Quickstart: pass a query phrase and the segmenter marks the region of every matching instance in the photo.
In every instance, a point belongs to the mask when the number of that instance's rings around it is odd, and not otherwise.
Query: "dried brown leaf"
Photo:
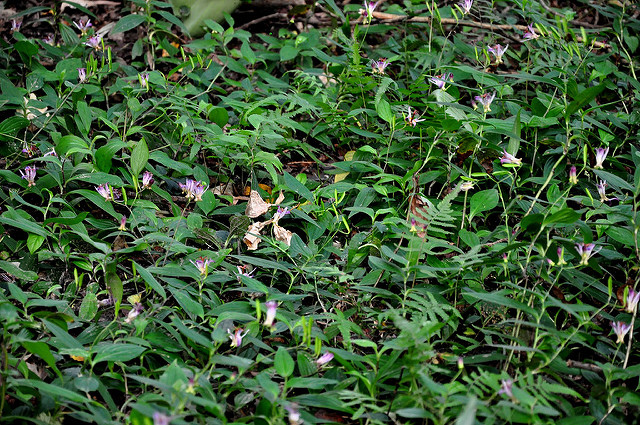
[[[248,250],[256,250],[261,240],[259,236],[261,231],[267,224],[271,223],[271,220],[263,222],[256,222],[250,225],[246,233],[243,238],[243,242],[248,246]]]
[[[257,191],[251,190],[250,194],[250,198],[247,205],[245,212],[246,215],[251,218],[255,218],[266,213],[271,205],[270,203],[265,202]]]
[[[289,246],[290,246],[291,240],[293,233],[275,223],[273,225],[273,232],[276,240],[284,242]]]

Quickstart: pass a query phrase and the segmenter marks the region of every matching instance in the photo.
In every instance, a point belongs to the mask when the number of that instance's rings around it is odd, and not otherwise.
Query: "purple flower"
[[[411,220],[411,226],[410,231],[413,232],[417,232],[417,223],[416,219],[412,217]]]
[[[88,32],[89,28],[93,26],[91,23],[90,19],[85,20],[82,18],[79,22],[73,21],[73,24],[80,30],[82,35],[84,35]]]
[[[491,110],[490,108],[491,104],[495,98],[495,92],[493,93],[485,93],[480,96],[475,96],[475,100],[482,104],[484,113],[490,112]],[[475,105],[474,108],[475,110]]]
[[[208,271],[208,264],[209,264],[214,261],[211,259],[206,259],[203,257],[199,257],[196,261],[190,260],[191,263],[199,270],[201,275],[207,275]]]
[[[239,328],[234,331],[236,332],[230,332],[232,331],[228,329],[227,331],[231,340],[231,347],[240,347],[242,344],[243,337],[247,335],[248,331],[243,331],[243,330]]]
[[[54,35],[52,34],[50,34],[45,38],[43,40],[45,43],[51,45],[52,47],[55,43]]]
[[[283,408],[288,412],[288,420],[290,425],[297,425],[302,423],[300,419],[300,415],[297,405],[297,404],[293,403],[289,405],[287,405]]]
[[[153,425],[168,425],[171,421],[171,417],[168,416],[163,413],[159,412],[154,412],[152,418],[153,416]]]
[[[148,84],[149,77],[149,73],[148,72],[144,72],[140,74],[139,75],[139,79],[140,83],[143,88],[147,88]]]
[[[433,83],[434,84],[440,89],[444,89],[445,85],[446,85],[447,81],[453,81],[453,74],[451,73],[444,73],[446,74],[441,74],[434,77],[429,78],[429,82]]]
[[[31,158],[32,157],[37,153],[38,148],[34,145],[33,144],[31,145],[26,145],[26,147],[22,149],[22,152],[26,154],[27,156]]]
[[[372,21],[373,15],[374,12],[379,3],[379,1],[374,3],[374,2],[364,0],[364,9],[361,9],[361,12],[364,16],[364,22],[367,23]]]
[[[529,28],[525,31],[523,36],[525,40],[533,40],[539,38],[539,36],[535,31],[532,24],[529,24],[528,27]]]
[[[105,201],[112,201],[120,198],[120,191],[117,189],[113,188],[109,185],[105,183],[96,187],[96,190],[100,195],[104,197]]]
[[[47,152],[43,155],[44,157],[51,156],[57,157],[58,155],[55,150],[55,148],[52,148],[51,150]]]
[[[570,183],[575,185],[578,182],[577,177],[577,168],[574,166],[573,165],[570,169],[569,176],[569,181]]]
[[[135,303],[132,308],[129,312],[126,319],[125,320],[126,323],[129,323],[133,321],[144,309],[143,305],[140,303]]]
[[[375,73],[381,74],[385,74],[385,69],[391,64],[384,58],[382,58],[377,61],[371,61],[372,71]]]
[[[600,180],[598,184],[595,186],[597,186],[597,190],[600,197],[601,202],[609,201],[609,199],[606,195],[606,188],[607,184],[605,180]]]
[[[86,81],[86,68],[79,68],[77,69],[78,73],[78,79],[80,83],[82,83]]]
[[[460,3],[459,6],[462,10],[463,15],[470,13],[470,11],[473,5],[473,0],[464,0],[463,3]]]
[[[90,37],[89,38],[84,44],[89,47],[93,48],[100,51],[101,47],[102,37],[99,35],[95,35]]]
[[[496,45],[487,47],[489,48],[486,49],[495,56],[496,60],[496,64],[498,64],[502,63],[502,58],[509,46],[508,44],[504,47],[503,48],[500,44],[496,44]]]
[[[631,327],[631,325],[620,321],[616,322],[611,322],[611,327],[612,325],[613,330],[617,337],[617,343],[623,343],[625,335],[630,331]]]
[[[263,323],[265,327],[272,327],[276,316],[277,309],[278,303],[275,301],[269,301],[265,303],[265,305],[267,309],[266,315],[264,323]]]
[[[558,260],[557,265],[562,266],[560,265],[565,265],[567,264],[565,260],[564,259],[564,247],[559,247],[557,248],[557,252]]]
[[[205,190],[205,186],[204,183],[190,179],[187,179],[185,184],[179,184],[180,188],[184,191],[186,199],[193,199],[196,201],[202,201],[202,196]]]
[[[520,166],[522,162],[521,158],[517,158],[509,153],[505,150],[503,150],[503,155],[500,159],[501,164],[513,164],[517,166]]]
[[[324,365],[330,362],[334,357],[333,353],[327,352],[320,357],[316,360],[316,363],[319,367]]]
[[[11,32],[16,32],[20,30],[22,23],[22,21],[19,21],[15,19],[12,19],[11,22]]]
[[[119,230],[123,231],[127,231],[126,226],[127,217],[123,215],[120,221],[120,223]]]
[[[595,157],[596,155],[596,163],[593,168],[596,169],[603,169],[603,164],[609,151],[609,150],[608,146],[607,148],[598,148],[597,147]]]
[[[625,310],[629,313],[634,313],[637,309],[638,302],[640,301],[640,291],[638,292],[637,292],[633,289],[629,289],[628,296],[627,294],[626,306]]]
[[[254,276],[254,273],[247,272],[246,270],[247,266],[237,266],[238,274],[238,276],[245,276],[251,278]]]
[[[410,106],[407,106],[407,110],[408,112],[406,117],[405,118],[405,122],[413,127],[414,127],[420,122],[425,121],[425,119],[419,119],[419,114],[417,110],[412,110]]]
[[[150,188],[151,186],[154,182],[153,175],[151,172],[147,171],[146,170],[143,174],[142,178],[143,188]]]
[[[513,380],[511,379],[504,379],[502,380],[501,381],[501,388],[498,392],[498,395],[502,394],[506,394],[508,397],[513,398],[512,388],[513,384]]]
[[[273,222],[277,224],[280,219],[287,215],[291,213],[288,207],[283,208],[279,206],[276,212],[273,217]]]
[[[595,250],[595,244],[591,243],[587,244],[585,243],[575,245],[576,249],[581,257],[581,261],[580,261],[579,265],[587,265],[590,258],[598,252],[599,252],[601,248]]]
[[[36,167],[28,166],[26,166],[24,172],[21,169],[20,172],[23,179],[27,180],[28,184],[28,187],[35,186],[36,172]]]
[[[460,185],[460,189],[465,192],[472,189],[473,187],[473,182],[471,181],[465,181]]]

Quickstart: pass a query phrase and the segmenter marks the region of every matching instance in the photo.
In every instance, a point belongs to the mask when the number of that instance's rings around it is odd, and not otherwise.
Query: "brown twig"
[[[602,368],[596,365],[590,364],[572,360],[567,360],[566,365],[567,363],[567,367],[577,368],[580,369],[587,370],[598,373],[602,372]]]
[[[284,19],[288,18],[286,13],[272,13],[274,14],[265,15],[241,25],[238,29],[245,29],[251,26],[270,19],[275,18]]]
[[[505,31],[512,30],[527,31],[528,27],[524,25],[496,24],[485,23],[465,20],[458,20],[451,18],[442,18],[438,21],[443,25],[457,25],[484,29],[492,31]],[[399,15],[381,12],[373,12],[373,17],[386,23],[402,22],[423,23],[431,23],[434,18],[425,16],[416,16],[412,17],[405,15]],[[609,48],[610,44],[594,40],[591,42],[594,47],[603,48]],[[362,23],[363,16],[351,23],[353,24]],[[580,36],[576,36],[576,41],[581,43],[585,40]]]

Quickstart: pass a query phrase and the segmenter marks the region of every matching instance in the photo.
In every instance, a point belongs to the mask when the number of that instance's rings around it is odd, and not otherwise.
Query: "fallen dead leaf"
[[[290,247],[291,239],[294,234],[290,231],[282,227],[275,223],[273,225],[273,230],[276,240],[284,242]]]
[[[271,223],[271,220],[263,222],[256,222],[250,225],[244,237],[243,236],[243,241],[247,246],[249,250],[256,250],[261,240],[259,236],[261,231],[267,224]]]
[[[250,198],[245,211],[245,215],[251,218],[255,218],[266,213],[271,205],[270,203],[265,202],[257,191],[251,190],[250,194]]]

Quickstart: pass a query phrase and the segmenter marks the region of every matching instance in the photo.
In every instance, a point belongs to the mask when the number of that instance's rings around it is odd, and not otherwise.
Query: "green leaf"
[[[389,102],[382,98],[376,105],[376,110],[379,117],[390,124],[392,124],[395,118],[391,109]]]
[[[31,281],[35,281],[38,279],[38,275],[36,272],[23,270],[13,263],[2,260],[0,260],[0,269],[9,274],[21,280]]]
[[[597,96],[603,91],[605,87],[605,83],[602,83],[601,85],[589,87],[578,94],[575,98],[569,105],[566,110],[565,115],[567,117],[571,116],[574,113],[579,109],[591,102]]]
[[[290,44],[286,44],[281,48],[280,53],[280,59],[283,63],[284,62],[294,59],[299,53],[299,49],[296,47]]]
[[[96,294],[92,292],[87,292],[81,304],[80,309],[78,314],[81,320],[90,321],[96,314],[98,310],[98,300]]]
[[[125,362],[139,357],[147,348],[139,345],[127,343],[100,343],[92,349],[92,353],[97,353],[92,362],[93,365],[103,361],[114,361]]]
[[[59,156],[64,157],[71,155],[75,153],[83,153],[90,154],[92,153],[88,145],[84,140],[77,136],[73,135],[66,135],[61,138],[55,148],[56,151]]]
[[[162,286],[149,271],[136,262],[133,262],[136,270],[147,284],[164,299],[167,297],[166,292]]]
[[[149,157],[149,152],[147,144],[143,137],[136,145],[133,150],[130,158],[131,162],[131,167],[134,178],[138,178],[137,177],[147,164]]]
[[[44,242],[47,239],[41,235],[34,234],[30,234],[27,238],[27,246],[31,254],[35,253],[40,247]]]
[[[286,378],[290,376],[294,372],[295,363],[292,357],[284,347],[280,346],[275,354],[274,363],[276,371],[279,375]]]
[[[107,287],[109,290],[116,304],[120,304],[122,300],[123,296],[123,284],[116,272],[108,271],[105,278]]]
[[[110,35],[121,33],[135,28],[141,24],[146,21],[146,17],[143,15],[131,14],[121,18],[115,25],[111,31]]]
[[[6,141],[11,140],[13,136],[15,136],[18,131],[27,127],[30,122],[26,118],[17,116],[13,116],[6,119],[0,123],[0,141]]]
[[[489,189],[477,192],[471,197],[470,201],[470,205],[469,222],[478,214],[482,212],[491,210],[497,206],[499,201],[499,192],[495,189]]]
[[[285,171],[284,174],[285,185],[291,190],[303,197],[309,202],[311,203],[315,202],[315,198],[312,192],[303,184],[294,177]]]
[[[40,357],[48,366],[56,371],[60,375],[58,368],[56,366],[56,362],[54,357],[51,351],[49,346],[45,342],[39,341],[22,341],[20,344],[28,351]]]
[[[462,412],[456,420],[455,425],[473,425],[476,423],[477,399],[475,396],[471,396]]]
[[[82,134],[86,136],[89,132],[91,127],[92,119],[92,113],[90,108],[85,101],[78,101],[76,107],[77,115],[81,124],[81,129]]]
[[[208,118],[213,122],[221,128],[225,126],[229,122],[229,117],[228,113],[225,108],[219,107],[214,107],[209,111]]]
[[[203,306],[199,303],[195,301],[186,293],[179,290],[175,288],[169,287],[168,289],[176,300],[185,311],[188,314],[192,317],[197,317],[204,318],[204,311]]]
[[[565,208],[556,212],[549,216],[544,220],[543,225],[554,224],[572,224],[576,222],[580,218],[580,214],[571,208]]]

